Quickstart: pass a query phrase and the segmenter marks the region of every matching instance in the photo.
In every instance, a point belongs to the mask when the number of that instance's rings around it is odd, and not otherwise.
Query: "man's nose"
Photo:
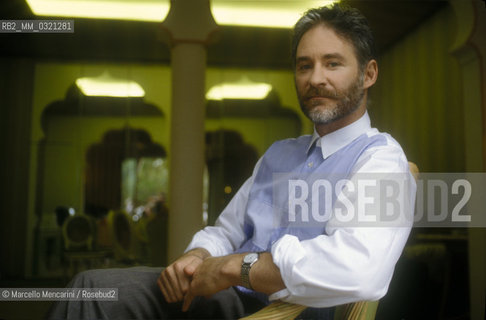
[[[315,87],[319,87],[324,86],[327,84],[327,74],[323,67],[316,65],[313,69],[310,78],[310,84]]]

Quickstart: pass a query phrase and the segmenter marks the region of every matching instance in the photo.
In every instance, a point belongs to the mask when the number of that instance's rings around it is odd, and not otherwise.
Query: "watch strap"
[[[251,266],[252,265],[243,263],[242,265],[241,274],[241,281],[244,287],[249,288],[247,289],[252,289],[249,278],[249,274],[251,269]]]
[[[257,254],[257,258],[249,263],[243,261],[242,265],[241,266],[241,276],[240,274],[241,281],[243,286],[249,289],[253,290],[253,289],[250,283],[250,272],[251,268],[258,260],[260,253],[255,253]]]

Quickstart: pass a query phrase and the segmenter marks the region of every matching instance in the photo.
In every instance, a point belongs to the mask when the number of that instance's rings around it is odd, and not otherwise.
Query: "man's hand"
[[[187,311],[194,297],[199,296],[208,297],[220,291],[233,286],[241,285],[241,264],[246,253],[236,254],[220,257],[210,257],[210,255],[205,249],[196,249],[186,253],[163,271],[158,280],[158,284],[167,302],[171,303],[183,300],[183,304],[182,311]],[[255,263],[250,272],[250,281],[255,291],[270,294],[285,288],[278,267],[274,264],[270,253],[262,253],[259,260]]]
[[[192,277],[192,281],[190,281],[189,289],[184,298],[183,311],[187,311],[192,301],[195,296],[201,296],[208,297],[220,291],[236,285],[240,285],[240,274],[241,266],[244,254],[236,254],[220,257],[213,257],[205,259],[201,264],[199,264]]]
[[[189,251],[163,270],[157,281],[157,283],[165,298],[168,303],[181,302],[188,291],[193,275],[198,267],[203,263],[204,259],[210,256],[209,252],[204,249],[199,248]]]

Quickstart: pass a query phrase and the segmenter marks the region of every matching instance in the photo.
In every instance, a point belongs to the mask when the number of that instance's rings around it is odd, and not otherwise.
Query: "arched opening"
[[[92,145],[87,149],[86,156],[85,183],[85,195],[84,204],[85,212],[94,216],[99,216],[111,210],[123,209],[131,213],[137,207],[148,201],[150,197],[166,192],[167,179],[166,152],[164,148],[151,140],[150,136],[145,130],[126,127],[122,129],[109,130],[105,133],[101,142]]]
[[[64,99],[52,102],[43,111],[40,122],[45,136],[39,144],[37,162],[36,214],[38,218],[36,229],[37,238],[35,252],[37,264],[33,267],[36,274],[57,276],[65,274],[67,265],[72,273],[91,267],[103,267],[107,256],[93,254],[101,249],[112,253],[115,241],[125,248],[130,262],[139,261],[148,264],[163,263],[165,259],[166,241],[164,228],[167,223],[167,209],[164,205],[168,182],[167,153],[162,144],[161,128],[165,125],[164,115],[159,108],[141,98],[99,97],[84,96],[73,83],[68,90]],[[56,212],[67,212],[55,208],[66,208],[71,215],[86,217],[92,221],[92,246],[67,246],[65,237],[76,233],[70,226],[67,236],[62,233],[63,226],[56,223]],[[156,220],[162,236],[150,237],[147,226]],[[122,212],[126,215],[117,217],[109,225],[108,212]],[[158,184],[149,178],[158,171]],[[79,268],[71,270],[71,263],[74,258]],[[135,178],[135,183],[125,183],[127,177]],[[151,251],[158,251],[159,256],[152,255]],[[127,202],[132,203],[129,211],[126,206]],[[71,254],[67,259],[64,252]],[[60,222],[70,220],[65,217]],[[99,259],[96,263],[90,260]]]

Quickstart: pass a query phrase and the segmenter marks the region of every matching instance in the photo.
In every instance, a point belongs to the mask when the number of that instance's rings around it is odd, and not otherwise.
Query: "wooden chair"
[[[257,312],[249,316],[242,318],[242,320],[294,320],[308,307],[301,305],[293,304],[279,301],[271,304]],[[376,312],[379,302],[380,301],[360,301],[352,303],[336,306],[334,317],[334,320],[371,320],[375,319]],[[415,179],[417,181],[419,174],[419,170],[416,164],[412,162],[409,162],[410,171]]]
[[[293,304],[284,302],[275,302],[247,317],[241,318],[241,320],[294,320],[308,307],[301,305]],[[379,301],[361,301],[338,306],[337,305],[334,316],[334,320],[374,320]]]

